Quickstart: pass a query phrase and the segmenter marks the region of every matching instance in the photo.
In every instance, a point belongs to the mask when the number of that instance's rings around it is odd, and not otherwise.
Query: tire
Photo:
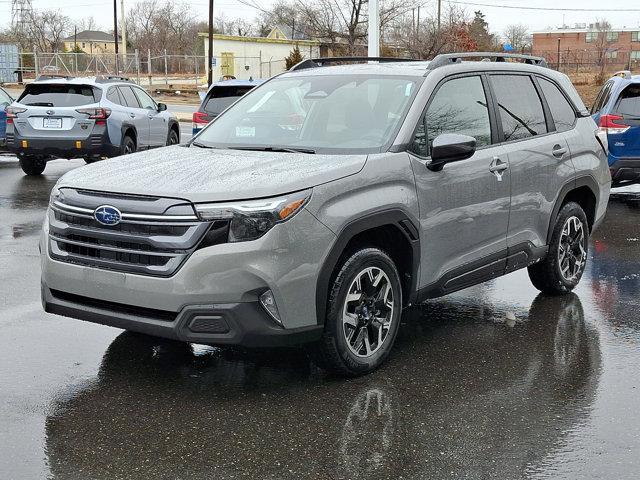
[[[571,292],[577,285],[583,275],[587,258],[589,229],[586,215],[583,209],[576,202],[569,202],[562,207],[557,216],[553,229],[548,253],[544,260],[527,268],[531,281],[536,288],[546,294],[553,295],[562,295]]]
[[[94,163],[102,159],[99,157],[87,157],[85,158],[84,159],[87,164],[89,164]]]
[[[179,134],[175,129],[171,128],[170,128],[167,140],[167,146],[175,145],[179,143],[180,139],[179,138]]]
[[[353,253],[343,262],[337,275],[330,286],[327,315],[322,338],[311,348],[312,359],[322,368],[332,373],[347,377],[359,376],[374,371],[386,360],[394,343],[399,326],[402,309],[402,291],[399,273],[394,263],[387,254],[376,248],[364,248]]]
[[[43,173],[46,167],[46,158],[42,157],[31,156],[27,156],[19,155],[19,161],[20,165],[24,173],[29,176],[35,176],[39,175]]]
[[[123,138],[121,148],[121,155],[125,155],[136,152],[137,148],[135,140],[129,135],[125,135]]]

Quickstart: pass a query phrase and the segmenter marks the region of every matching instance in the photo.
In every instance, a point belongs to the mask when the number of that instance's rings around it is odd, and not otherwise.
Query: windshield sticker
[[[244,137],[242,138],[251,137],[255,137],[255,127],[241,126],[237,126],[236,129],[236,137]]]

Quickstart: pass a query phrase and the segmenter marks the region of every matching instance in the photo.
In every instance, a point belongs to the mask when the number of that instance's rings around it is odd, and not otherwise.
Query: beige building
[[[69,52],[73,51],[76,45],[82,51],[89,54],[114,53],[115,51],[115,44],[113,35],[104,32],[87,30],[63,39],[64,49]]]
[[[298,39],[297,34],[295,39],[287,37],[286,29],[275,27],[267,37],[250,37],[213,34],[213,77],[214,81],[220,80],[223,76],[233,76],[239,79],[260,78],[267,78],[285,71],[285,59],[297,45],[304,58],[315,58],[320,56],[320,42],[315,40]],[[201,33],[204,42],[205,56],[208,56],[208,37],[207,33]]]

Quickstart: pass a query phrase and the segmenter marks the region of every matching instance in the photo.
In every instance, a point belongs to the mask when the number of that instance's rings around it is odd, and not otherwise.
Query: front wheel
[[[179,135],[177,131],[175,129],[171,128],[167,139],[167,146],[175,145],[179,143]]]
[[[29,176],[36,176],[42,174],[46,167],[46,158],[33,156],[19,155],[19,163],[24,173]]]
[[[387,254],[376,248],[364,248],[352,254],[345,260],[331,286],[323,336],[313,349],[314,358],[319,365],[326,370],[343,376],[355,376],[368,373],[379,367],[389,355],[399,327],[402,307],[402,291],[399,274],[393,261]]]
[[[544,260],[527,268],[529,276],[534,286],[544,293],[552,295],[559,295],[568,293],[576,287],[584,272],[587,258],[589,229],[586,215],[581,206],[574,202],[569,202],[563,206],[558,214],[553,229],[548,254]]]

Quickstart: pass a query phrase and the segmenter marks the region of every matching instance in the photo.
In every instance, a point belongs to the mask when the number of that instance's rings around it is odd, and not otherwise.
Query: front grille
[[[49,244],[52,258],[60,261],[110,270],[156,276],[172,276],[201,243],[209,243],[212,232],[216,232],[216,243],[226,243],[227,221],[203,222],[196,217],[192,208],[182,200],[118,195],[103,195],[93,192],[89,195],[85,192],[68,189],[64,189],[64,195],[51,205],[49,216]],[[113,227],[98,223],[93,217],[93,211],[100,206],[106,204],[114,206],[122,212],[121,222]],[[180,213],[167,215],[167,210]]]
[[[6,145],[9,146],[13,146],[14,140],[14,134],[10,133],[6,133],[6,139],[5,137]]]

